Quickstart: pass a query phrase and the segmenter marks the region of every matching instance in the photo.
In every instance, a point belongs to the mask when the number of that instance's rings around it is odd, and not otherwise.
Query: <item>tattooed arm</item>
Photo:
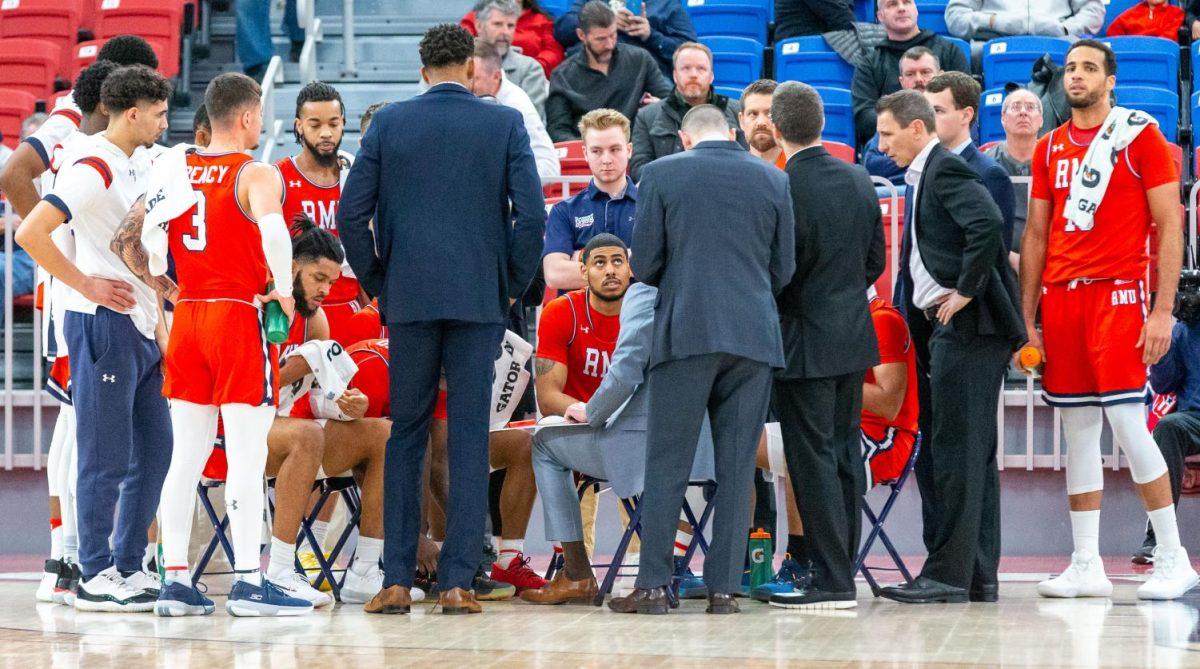
[[[542,415],[547,416],[555,415],[560,416],[564,415],[568,407],[580,401],[563,392],[567,380],[568,372],[566,365],[543,357],[536,357],[535,362],[535,387],[537,403]]]
[[[140,198],[130,210],[117,230],[110,244],[110,248],[122,261],[131,272],[157,293],[160,298],[174,303],[178,296],[178,285],[168,276],[153,276],[148,269],[148,254],[141,240],[144,219],[145,215],[144,198]]]

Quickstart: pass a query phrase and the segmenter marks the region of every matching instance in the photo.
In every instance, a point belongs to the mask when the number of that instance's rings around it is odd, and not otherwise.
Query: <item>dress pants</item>
[[[932,434],[937,446],[932,455],[933,485],[936,492],[936,513],[939,520],[934,532],[933,545],[922,571],[924,576],[949,585],[966,589],[996,583],[1000,548],[999,482],[996,461],[997,439],[997,406],[1011,347],[1003,337],[977,335],[972,331],[975,314],[960,312],[947,326],[935,321],[929,347]]]
[[[411,587],[414,578],[421,517],[423,463],[427,448],[429,426],[437,395],[439,374],[444,368],[447,388],[449,497],[446,515],[446,540],[442,548],[437,573],[442,590],[458,587],[469,591],[481,560],[488,507],[488,420],[495,360],[504,331],[503,324],[454,321],[427,321],[408,323],[389,323],[389,346],[393,353],[389,370],[392,429],[387,445],[384,472],[385,588],[396,584]]]
[[[574,477],[574,472],[600,479],[608,478],[601,449],[605,447],[621,447],[616,442],[600,443],[601,428],[569,427],[559,428],[547,427],[538,431],[533,440],[532,461],[539,495],[542,499],[546,540],[553,542],[567,542],[584,541],[584,529],[580,502]]]
[[[864,371],[833,377],[809,379],[777,379],[774,384],[772,408],[779,419],[788,471],[798,473],[789,477],[808,541],[813,565],[813,585],[821,590],[838,593],[854,593],[855,560],[861,532],[861,494],[866,486],[862,455],[860,425]]]
[[[919,407],[918,426],[922,437],[921,448],[914,467],[914,474],[921,497],[922,538],[927,553],[932,552],[935,533],[939,523],[936,500],[937,495],[933,472],[933,456],[935,449],[932,426],[932,412],[930,382],[930,354],[929,345],[932,332],[932,324],[921,311],[913,308],[907,318],[916,354],[918,399]]]
[[[1153,436],[1167,464],[1172,493],[1173,503],[1177,505],[1180,498],[1183,475],[1185,468],[1185,458],[1200,454],[1200,411],[1178,411],[1162,418],[1155,427]]]
[[[749,515],[757,446],[767,412],[771,386],[771,368],[767,364],[732,355],[716,353],[673,360],[654,365],[648,372],[648,410],[645,483],[642,501],[642,553],[636,585],[639,589],[669,586],[673,572],[673,547],[678,521],[706,410],[709,414],[713,438],[716,488],[712,539],[703,572],[710,594],[739,592],[747,541],[746,525]]]

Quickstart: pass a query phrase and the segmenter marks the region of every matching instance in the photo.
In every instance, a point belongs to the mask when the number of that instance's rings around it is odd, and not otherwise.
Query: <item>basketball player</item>
[[[160,324],[157,289],[134,276],[110,248],[112,236],[133,203],[144,194],[147,165],[134,151],[153,142],[167,126],[167,100],[171,89],[165,78],[141,64],[112,71],[101,87],[101,101],[110,116],[106,131],[71,144],[50,190],[17,230],[17,240],[41,267],[74,291],[67,299],[64,327],[69,348],[78,455],[77,501],[81,576],[75,603],[77,609],[95,611],[150,611],[158,594],[157,578],[141,572],[147,530],[156,511],[171,452],[171,432],[167,404],[162,396],[161,353],[155,337]],[[77,248],[75,263],[65,257],[50,235],[69,220]],[[112,550],[109,545],[119,498],[121,507]]]
[[[322,82],[312,82],[302,88],[297,97],[294,133],[302,149],[299,155],[281,159],[277,164],[285,185],[284,216],[287,221],[293,221],[296,215],[303,213],[315,222],[319,228],[326,229],[337,235],[336,216],[344,170],[349,170],[350,156],[339,152],[344,132],[345,112],[340,93],[332,86]],[[357,281],[348,273],[348,266],[343,265],[343,274],[323,306],[333,338],[337,339],[347,320],[359,309],[361,290]]]
[[[185,159],[196,203],[191,210],[168,222],[169,247],[180,285],[165,363],[164,394],[170,398],[175,448],[166,480],[160,513],[166,581],[154,609],[159,616],[203,615],[213,612],[215,606],[193,586],[187,558],[197,483],[215,441],[218,413],[224,418],[228,472],[224,491],[234,555],[235,582],[226,603],[227,612],[235,616],[298,615],[312,610],[310,602],[292,597],[260,574],[260,535],[263,512],[263,478],[267,455],[267,436],[274,417],[278,382],[275,356],[264,331],[263,303],[276,300],[287,314],[293,312],[290,239],[280,209],[282,186],[277,171],[252,159],[245,151],[256,147],[262,124],[260,85],[243,74],[229,73],[216,77],[206,89],[205,102],[212,129],[211,143],[204,152],[190,152]],[[273,290],[267,290],[271,276],[280,279]]]
[[[1157,362],[1168,350],[1174,318],[1171,314],[1182,260],[1179,177],[1162,133],[1148,116],[1109,104],[1116,81],[1116,58],[1106,43],[1086,39],[1075,42],[1068,51],[1063,85],[1072,111],[1071,119],[1038,141],[1033,158],[1031,198],[1020,263],[1023,314],[1030,342],[1044,353],[1044,400],[1060,409],[1068,456],[1066,477],[1074,545],[1070,566],[1060,575],[1037,585],[1043,597],[1107,597],[1113,592],[1097,549],[1103,483],[1100,438],[1104,416],[1129,462],[1130,470],[1158,538],[1154,571],[1137,592],[1140,599],[1175,599],[1195,585],[1198,579],[1180,542],[1166,464],[1145,424],[1146,366]],[[1156,225],[1159,239],[1157,297],[1148,317],[1145,283],[1150,225]],[[1043,335],[1034,328],[1039,301],[1042,307]],[[1097,156],[1090,161],[1089,148],[1095,143]]]

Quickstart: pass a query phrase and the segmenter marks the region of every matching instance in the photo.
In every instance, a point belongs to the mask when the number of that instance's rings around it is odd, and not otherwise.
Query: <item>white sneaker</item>
[[[1060,575],[1038,583],[1037,592],[1044,597],[1068,598],[1083,597],[1109,597],[1113,590],[1112,584],[1106,576],[1101,559],[1089,551],[1082,550],[1072,553],[1070,566]]]
[[[150,594],[157,600],[161,589],[161,582],[156,572],[138,571],[123,579],[133,589],[145,593]]]
[[[58,581],[62,565],[61,561],[56,559],[50,559],[45,561],[44,566],[44,571],[35,594],[36,601],[50,603],[54,601],[53,595]]]
[[[384,571],[377,566],[370,566],[365,573],[359,573],[356,562],[348,569],[340,592],[341,602],[351,604],[365,604],[383,589]],[[414,593],[418,588],[412,588],[409,593]]]
[[[89,580],[79,582],[74,607],[80,611],[117,612],[152,612],[157,597],[131,587],[121,576],[115,566],[111,566]]]
[[[269,580],[285,592],[288,596],[308,601],[316,608],[322,607],[331,604],[333,600],[330,595],[313,588],[305,576],[295,571],[282,575],[269,575]]]
[[[1155,548],[1154,555],[1153,570],[1148,580],[1137,589],[1137,597],[1144,600],[1169,600],[1178,598],[1200,582],[1200,577],[1191,565],[1185,548],[1181,547],[1167,551],[1160,546]]]

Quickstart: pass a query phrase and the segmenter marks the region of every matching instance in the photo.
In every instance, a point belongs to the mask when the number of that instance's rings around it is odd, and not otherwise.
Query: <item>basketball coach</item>
[[[659,289],[647,381],[648,401],[645,489],[642,502],[642,554],[636,588],[630,596],[612,599],[610,609],[625,613],[666,614],[672,601],[667,592],[673,573],[672,552],[677,523],[706,410],[712,423],[716,484],[713,537],[704,568],[709,613],[737,613],[732,594],[740,589],[756,449],[768,408],[772,369],[783,366],[783,350],[774,295],[791,279],[795,266],[794,224],[787,177],[775,167],[750,155],[735,140],[722,111],[711,105],[699,105],[684,115],[680,133],[686,151],[654,161],[643,168],[630,262],[636,278]]]
[[[523,294],[535,272],[541,250],[545,219],[544,200],[530,143],[519,111],[475,98],[472,92],[474,38],[457,24],[431,27],[420,42],[421,75],[431,87],[423,95],[387,106],[376,114],[349,175],[340,203],[338,225],[350,264],[366,292],[377,296],[390,333],[390,349],[398,352],[390,367],[392,433],[388,442],[385,472],[384,589],[364,607],[368,613],[408,613],[421,516],[423,462],[440,373],[444,370],[448,394],[450,495],[447,513],[447,537],[438,561],[439,603],[446,614],[481,612],[470,590],[481,556],[480,537],[484,536],[488,485],[488,423],[493,369],[509,305]]]

